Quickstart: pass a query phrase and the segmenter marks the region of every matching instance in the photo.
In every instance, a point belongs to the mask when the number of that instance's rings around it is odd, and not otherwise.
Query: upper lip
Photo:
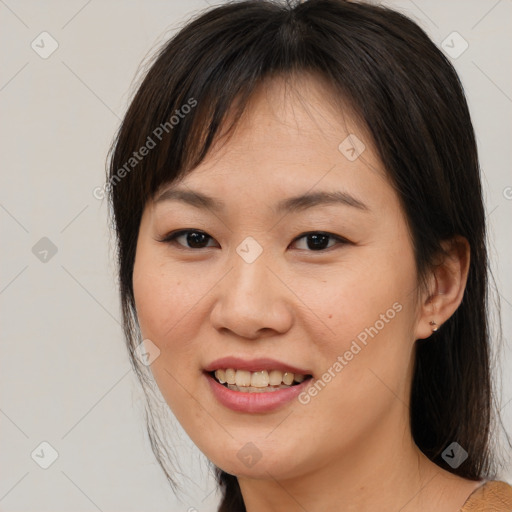
[[[220,369],[229,369],[244,370],[254,372],[262,370],[278,370],[284,372],[290,372],[295,374],[308,375],[312,375],[310,370],[297,367],[271,358],[240,359],[242,358],[227,356],[213,361],[205,367],[205,371],[208,372],[214,371]]]

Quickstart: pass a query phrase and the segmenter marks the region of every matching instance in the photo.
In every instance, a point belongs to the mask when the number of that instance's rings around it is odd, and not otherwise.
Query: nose
[[[291,328],[293,321],[291,298],[292,294],[277,276],[277,272],[269,267],[266,259],[260,256],[255,262],[248,263],[235,253],[231,261],[233,267],[215,288],[215,304],[211,312],[211,321],[213,326],[220,331],[230,332],[238,337],[253,339],[285,333]]]

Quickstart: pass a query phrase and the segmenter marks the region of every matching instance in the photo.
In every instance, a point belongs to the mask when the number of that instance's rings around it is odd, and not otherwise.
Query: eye
[[[170,243],[181,246],[186,249],[200,249],[208,247],[207,242],[209,240],[213,240],[213,238],[207,234],[201,231],[195,230],[180,230],[169,234],[159,241],[166,243]],[[178,242],[181,238],[185,243]]]
[[[213,245],[208,245],[208,241],[215,241],[212,237],[206,233],[198,230],[189,229],[172,232],[159,241],[163,243],[169,243],[174,245],[178,245],[182,248],[187,249],[201,249],[215,246]],[[339,236],[330,233],[318,231],[320,232],[311,232],[302,234],[293,241],[292,244],[305,239],[306,246],[298,249],[317,252],[326,250],[331,248],[337,244],[347,244],[351,242]]]
[[[305,239],[306,243],[306,249],[310,249],[312,251],[323,251],[332,247],[337,244],[347,244],[351,242],[343,238],[333,234],[324,232],[308,232],[310,233],[305,233],[296,238],[293,243]],[[305,249],[303,247],[298,249]]]

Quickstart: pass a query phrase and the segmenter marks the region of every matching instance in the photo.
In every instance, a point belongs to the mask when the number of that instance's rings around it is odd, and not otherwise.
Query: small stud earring
[[[432,320],[428,323],[432,326],[436,326],[432,328],[432,332],[436,332],[438,329],[437,324],[436,322]]]

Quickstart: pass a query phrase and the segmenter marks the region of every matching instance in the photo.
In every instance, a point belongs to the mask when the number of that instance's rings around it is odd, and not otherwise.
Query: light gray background
[[[200,511],[216,510],[215,482],[208,478],[204,459],[178,425],[176,442],[182,471],[191,478],[181,501],[174,496],[157,466],[144,431],[140,392],[130,368],[122,337],[111,244],[106,221],[106,203],[93,198],[93,188],[103,185],[105,155],[132,93],[131,84],[143,58],[181,26],[193,13],[209,5],[202,0],[178,1],[28,1],[0,0],[2,63],[0,85],[2,168],[0,185],[1,259],[0,293],[2,337],[0,369],[0,511],[187,511],[191,506]],[[509,428],[512,422],[512,389],[511,312],[512,306],[510,224],[512,207],[511,144],[511,53],[512,5],[509,0],[391,1],[384,2],[414,18],[440,47],[444,43],[461,50],[461,43],[449,35],[456,30],[470,46],[453,61],[466,89],[478,138],[490,231],[492,264],[500,291],[505,346],[499,358],[503,372],[502,415]],[[30,47],[33,40],[42,47],[40,33],[47,30],[60,46],[45,60]],[[45,236],[58,248],[44,263],[32,251],[33,246]],[[51,452],[38,446],[45,440],[58,452],[58,459],[47,469],[43,469],[31,458],[42,461]],[[512,483],[511,467],[500,476]],[[50,39],[45,40],[45,50],[50,49]]]

